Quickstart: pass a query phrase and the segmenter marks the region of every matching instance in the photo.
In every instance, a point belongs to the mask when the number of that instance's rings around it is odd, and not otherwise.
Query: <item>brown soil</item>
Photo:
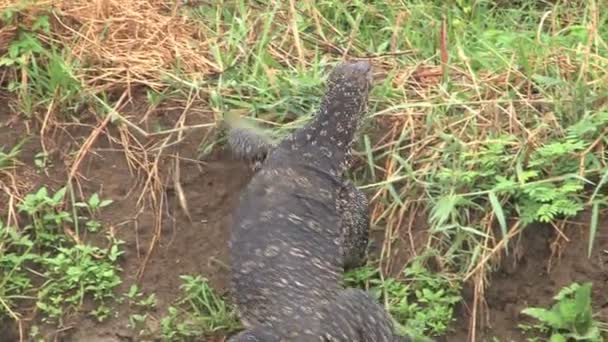
[[[209,279],[212,286],[222,292],[226,287],[227,271],[227,242],[230,211],[234,206],[240,190],[251,176],[244,164],[234,161],[224,152],[218,151],[203,162],[197,160],[197,148],[203,133],[199,131],[191,133],[172,153],[178,152],[183,159],[180,163],[181,185],[185,193],[192,223],[178,206],[174,189],[168,185],[160,239],[138,283],[136,275],[143,262],[150,243],[155,233],[153,211],[149,209],[137,215],[137,200],[141,192],[142,177],[131,174],[123,152],[103,138],[94,146],[93,151],[81,166],[82,186],[85,197],[97,191],[102,198],[111,198],[115,202],[102,211],[101,222],[119,239],[125,242],[121,266],[124,271],[118,293],[125,293],[134,282],[147,294],[154,293],[158,300],[156,318],[160,318],[170,304],[178,298],[181,284],[180,275],[201,275]],[[55,190],[64,185],[67,178],[67,167],[62,160],[68,157],[67,153],[75,151],[93,129],[80,127],[75,129],[68,128],[66,133],[57,132],[47,147],[52,153],[52,165],[47,171],[49,176],[37,172],[33,166],[34,157],[41,149],[39,137],[35,133],[23,149],[19,159],[28,164],[19,170],[19,176],[28,175],[28,188],[32,191],[43,185]],[[140,341],[126,325],[131,312],[127,304],[116,304],[116,316],[101,324],[82,313],[66,319],[61,330],[45,328],[45,341]],[[0,146],[14,146],[20,139],[28,134],[24,125],[7,111],[0,110]],[[0,331],[0,341],[18,341],[18,332],[3,321],[3,327]],[[160,174],[168,174],[168,163],[164,164]],[[157,321],[151,320],[151,329],[158,329]],[[166,116],[171,118],[171,113],[159,113],[157,117]],[[194,118],[195,124],[206,120]]]
[[[564,231],[570,241],[555,243],[556,231],[552,227],[542,226],[531,226],[524,231],[510,257],[504,258],[498,269],[492,275],[485,294],[487,303],[483,322],[479,322],[483,327],[477,331],[476,341],[492,341],[495,336],[502,342],[512,342],[526,341],[526,335],[517,327],[519,323],[534,322],[520,312],[527,307],[550,307],[553,303],[552,299],[561,288],[575,282],[592,282],[594,312],[598,313],[597,319],[608,323],[608,222],[601,219],[591,258],[587,258],[588,232],[588,225],[590,221],[588,215],[582,215],[579,221],[571,223]],[[454,325],[454,332],[446,341],[467,341],[470,314],[463,304],[459,309],[457,320]],[[470,300],[470,295],[464,297]]]
[[[164,212],[160,240],[150,259],[138,285],[147,293],[155,293],[159,301],[155,318],[162,317],[167,307],[179,296],[180,274],[204,275],[220,291],[225,290],[228,273],[227,264],[227,241],[230,213],[241,189],[251,176],[244,165],[231,160],[225,152],[218,151],[203,162],[196,161],[196,149],[202,133],[195,131],[175,149],[184,158],[181,163],[181,181],[189,206],[192,223],[180,209],[173,189],[167,189],[168,209]],[[592,281],[594,285],[594,301],[597,310],[602,310],[604,319],[608,321],[608,224],[604,221],[598,233],[592,259],[586,258],[586,220],[581,225],[574,225],[565,231],[571,241],[562,245],[562,257],[552,263],[551,272],[547,271],[548,261],[552,254],[550,246],[555,237],[555,230],[547,227],[531,227],[526,230],[519,246],[517,263],[513,257],[505,258],[500,268],[493,276],[486,292],[488,323],[478,333],[477,341],[490,341],[494,335],[502,341],[525,341],[516,325],[524,319],[519,313],[524,307],[550,304],[553,295],[563,286],[573,281]],[[124,293],[136,280],[136,274],[142,263],[150,242],[155,234],[153,213],[150,209],[136,216],[141,178],[131,174],[122,152],[102,137],[94,147],[95,154],[90,154],[81,168],[85,193],[99,192],[103,198],[112,198],[115,202],[103,211],[102,219],[109,232],[125,242],[125,253],[122,259],[123,281],[118,293]],[[127,304],[116,304],[116,316],[100,324],[83,313],[66,318],[63,329],[42,329],[46,334],[45,341],[142,341],[127,326],[130,309]],[[41,149],[38,137],[34,134],[21,155],[21,159],[29,165],[20,171],[33,191],[43,184],[53,189],[63,186],[66,178],[66,167],[63,161],[91,132],[90,128],[77,127],[58,134],[51,139],[52,163],[47,175],[37,173],[32,166],[34,157]],[[27,133],[25,126],[4,108],[0,108],[0,145],[12,146]],[[466,306],[462,305],[458,312],[458,318],[446,341],[467,341],[469,315]],[[0,341],[18,341],[19,335],[7,322],[0,322]],[[157,118],[170,120],[172,113],[156,113]],[[210,118],[201,116],[188,123],[204,122]],[[151,320],[151,330],[158,329],[157,321]],[[162,174],[168,171],[165,164]]]

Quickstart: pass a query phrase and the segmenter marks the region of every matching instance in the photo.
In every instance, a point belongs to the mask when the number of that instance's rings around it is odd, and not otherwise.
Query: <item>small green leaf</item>
[[[1,58],[0,59],[0,66],[11,66],[15,64],[15,60],[7,57],[3,57]]]
[[[577,291],[580,286],[578,283],[574,282],[573,283],[567,286],[562,288],[558,293],[558,294],[553,297],[554,300],[559,301],[573,294]]]
[[[548,324],[552,327],[558,329],[562,327],[564,322],[561,317],[558,313],[541,308],[527,308],[523,310],[522,309],[522,313],[532,317],[544,323]]]
[[[570,323],[575,321],[578,313],[577,310],[577,305],[575,301],[571,299],[563,299],[562,301],[558,302],[557,306],[560,317],[561,316],[563,323]],[[560,326],[555,328],[561,328]]]
[[[41,199],[46,198],[48,197],[48,193],[46,187],[43,187],[39,189],[35,196],[36,198]]]
[[[118,246],[116,245],[112,245],[109,256],[110,261],[115,262],[120,254],[118,250]]]
[[[99,206],[101,208],[105,207],[113,203],[113,200],[109,199],[105,199],[107,200],[102,200]]]
[[[495,215],[500,225],[502,235],[505,240],[505,251],[508,256],[508,244],[507,225],[503,209],[501,204],[496,195],[492,190],[488,194],[489,200],[492,206]]]
[[[90,198],[88,202],[89,206],[92,208],[97,208],[100,203],[100,201],[99,197],[97,193],[94,193]]]
[[[532,76],[533,80],[540,85],[547,87],[557,86],[563,84],[563,81],[559,79],[552,77],[541,75],[536,74]]]
[[[454,211],[461,197],[452,193],[453,194],[448,194],[440,198],[434,206],[431,211],[430,221],[437,227],[439,227],[446,223],[446,222]]]
[[[581,313],[591,309],[591,291],[592,283],[586,283],[579,287],[579,289],[575,293],[575,310],[577,313]]]
[[[50,32],[50,25],[49,18],[47,15],[43,15],[36,20],[32,26],[32,30],[35,31],[39,29],[41,29],[43,32],[48,33]]]
[[[136,284],[132,284],[130,287],[127,295],[129,296],[127,297],[134,298],[138,293],[138,288]]]
[[[53,200],[53,203],[60,204],[63,199],[65,195],[67,188],[65,187],[63,187],[55,193],[52,200]]]

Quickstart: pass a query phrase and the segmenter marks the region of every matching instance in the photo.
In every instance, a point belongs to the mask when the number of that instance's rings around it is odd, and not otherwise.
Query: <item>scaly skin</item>
[[[365,264],[368,256],[367,247],[369,240],[369,216],[368,201],[364,193],[358,189],[347,179],[343,178],[337,206],[339,212],[343,252],[344,262],[344,270],[347,271]],[[276,146],[266,137],[251,130],[240,128],[232,128],[228,135],[228,142],[234,155],[239,159],[247,161],[251,169],[257,172],[261,167],[267,156]]]
[[[369,212],[369,203],[364,193],[359,190],[349,180],[344,180],[337,204],[338,214],[340,219],[341,243],[343,254],[343,267],[344,271],[348,271],[357,267],[363,266],[367,261],[368,256],[369,228],[370,217]]]
[[[409,338],[395,334],[391,323],[392,319],[380,305],[365,292],[359,289],[345,289],[340,292],[337,297],[328,304],[317,308],[315,314],[297,322],[287,321],[275,330],[271,330],[266,327],[260,326],[242,332],[230,338],[229,342],[246,342],[313,341],[323,342],[327,341],[338,342],[410,342]],[[302,333],[293,335],[294,331]]]
[[[344,179],[337,204],[340,220],[343,244],[344,270],[347,271],[365,264],[367,260],[368,254],[367,246],[369,241],[369,216],[368,201],[364,193],[357,189],[348,179]],[[228,137],[229,142],[235,156],[248,162],[252,171],[258,171],[269,153],[275,146],[262,136],[256,134],[252,131],[240,128],[230,130]]]
[[[231,148],[232,152],[238,159],[242,159],[248,161],[252,170],[257,171],[261,167],[261,163],[265,160],[267,156],[274,147],[273,141],[262,134],[258,134],[251,129],[240,127],[235,127],[230,129],[228,136],[228,144]]]
[[[368,222],[366,200],[361,212],[362,203],[355,203],[361,199],[352,185],[343,181],[345,172],[349,166],[350,152],[362,116],[366,108],[368,95],[371,85],[371,64],[364,62],[339,64],[329,76],[328,87],[320,108],[311,122],[267,151],[267,155],[241,196],[239,205],[234,212],[230,243],[233,295],[242,321],[248,330],[234,337],[232,342],[248,336],[251,341],[339,341],[393,341],[392,327],[390,320],[386,314],[377,320],[367,309],[373,307],[366,298],[343,289],[341,283],[344,268],[360,259],[362,242],[350,241],[349,233],[345,235],[343,226]],[[352,209],[357,212],[351,215],[343,214]],[[369,325],[380,327],[380,333]],[[256,147],[251,151],[264,151]]]

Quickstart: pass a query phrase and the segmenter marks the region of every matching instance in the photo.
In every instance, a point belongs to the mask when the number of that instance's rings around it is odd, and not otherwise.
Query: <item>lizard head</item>
[[[352,99],[361,104],[367,100],[367,96],[371,88],[372,78],[372,66],[370,62],[366,61],[357,61],[355,62],[345,62],[336,66],[329,75],[327,83],[328,89],[327,88],[328,95],[338,97],[348,101]]]
[[[336,66],[328,76],[326,92],[321,105],[319,120],[324,121],[324,128],[331,131],[332,135],[331,139],[333,143],[340,145],[340,143],[350,145],[355,136],[355,134],[362,122],[361,118],[365,113],[367,109],[368,99],[372,84],[372,66],[370,62],[364,61],[352,61],[342,63]]]

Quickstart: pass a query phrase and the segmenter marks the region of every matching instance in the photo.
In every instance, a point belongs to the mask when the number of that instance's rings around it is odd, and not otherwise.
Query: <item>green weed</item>
[[[48,157],[48,153],[44,152],[38,152],[34,157],[34,164],[38,170],[37,170],[40,174],[40,172],[44,172],[48,167],[52,166],[51,162]]]
[[[110,239],[109,247],[102,248],[83,243],[74,243],[73,236],[66,235],[76,221],[83,221],[88,218],[84,216],[73,217],[71,213],[65,210],[66,187],[50,194],[46,187],[41,187],[38,191],[26,195],[18,205],[19,212],[25,215],[29,224],[20,229],[5,226],[0,222],[0,280],[0,299],[3,304],[0,308],[0,314],[10,314],[14,319],[18,319],[16,309],[25,303],[32,302],[44,313],[43,320],[61,320],[65,314],[79,309],[85,305],[87,299],[96,304],[90,313],[100,320],[105,319],[111,312],[106,303],[114,297],[113,291],[121,282],[119,275],[120,269],[117,264],[121,254],[120,241]],[[81,203],[76,207],[85,207],[96,213],[103,206],[112,202],[99,199],[98,195],[94,195],[86,202]],[[95,221],[90,218],[87,222]]]
[[[121,283],[116,262],[121,253],[118,249],[118,245],[115,241],[110,249],[103,249],[86,245],[76,245],[70,248],[58,248],[56,254],[52,257],[48,257],[41,260],[41,264],[47,271],[43,274],[46,279],[45,284],[38,293],[38,299],[37,306],[51,318],[62,317],[65,307],[78,308],[82,305],[86,295],[90,295],[99,306],[91,313],[101,321],[111,312],[110,308],[104,306],[103,302],[114,297],[113,291],[115,287]]]
[[[144,336],[150,333],[148,328],[145,323],[150,318],[149,313],[150,311],[155,309],[157,305],[157,299],[155,294],[153,293],[146,296],[140,290],[137,285],[133,284],[130,287],[125,297],[128,301],[130,311],[134,312],[129,317],[128,327],[133,330],[137,331],[139,336]]]
[[[386,303],[390,313],[408,335],[416,337],[429,336],[440,336],[445,334],[450,324],[454,320],[453,314],[454,306],[462,300],[460,293],[460,286],[439,273],[433,273],[423,266],[422,262],[419,260],[414,262],[404,270],[403,274],[397,279],[392,278],[380,279],[378,270],[369,266],[349,272],[345,277],[345,281],[348,286],[353,286],[367,288],[372,295],[382,303]]]
[[[130,287],[126,297],[129,301],[129,305],[135,308],[138,308],[148,310],[155,308],[157,304],[157,300],[155,294],[151,294],[146,296],[141,292],[136,284],[130,285]]]
[[[429,181],[429,190],[436,202],[431,211],[430,221],[435,231],[463,243],[468,240],[469,246],[479,246],[481,238],[486,236],[483,227],[470,226],[471,215],[480,215],[491,207],[505,239],[508,233],[507,218],[519,219],[525,226],[536,222],[547,223],[576,216],[585,209],[589,195],[584,186],[594,183],[590,179],[598,179],[606,170],[601,161],[606,156],[592,153],[584,153],[608,126],[606,111],[588,114],[565,129],[565,134],[548,138],[545,143],[532,151],[526,150],[525,146],[516,136],[503,134],[478,143],[475,147],[470,147],[458,141],[452,140],[452,150],[444,153],[442,165],[438,171]],[[590,247],[594,241],[589,240]]]
[[[5,152],[5,146],[0,146],[0,171],[7,171],[15,167],[18,161],[18,156],[21,152],[21,148],[28,139],[23,139],[22,141],[14,146],[9,150]]]
[[[538,308],[527,308],[521,312],[532,317],[541,322],[533,327],[544,333],[549,333],[551,342],[564,342],[569,340],[584,341],[603,341],[598,323],[593,317],[591,302],[591,283],[586,283],[581,285],[574,283],[569,286],[563,288],[554,298],[556,302],[550,309]]]

